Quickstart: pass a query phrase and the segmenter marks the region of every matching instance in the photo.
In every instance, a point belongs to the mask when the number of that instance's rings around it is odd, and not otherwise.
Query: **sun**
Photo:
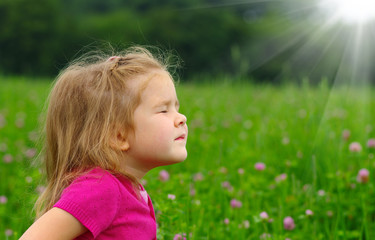
[[[336,17],[343,21],[350,23],[365,23],[375,19],[375,0],[322,0],[321,6],[333,13],[335,18]]]

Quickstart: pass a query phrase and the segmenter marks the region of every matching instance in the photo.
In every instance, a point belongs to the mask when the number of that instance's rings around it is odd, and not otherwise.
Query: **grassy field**
[[[375,201],[373,172],[375,167],[375,144],[371,139],[375,139],[375,91],[371,88],[351,88],[341,87],[330,89],[324,85],[313,87],[306,85],[298,86],[277,86],[221,83],[216,85],[204,84],[179,84],[177,89],[181,104],[181,110],[188,118],[189,133],[188,148],[189,155],[187,160],[181,164],[155,169],[145,177],[145,186],[153,201],[158,221],[158,239],[368,239],[375,239]],[[38,126],[41,112],[51,82],[1,78],[0,86],[0,239],[17,239],[33,221],[32,205],[43,186],[38,169],[30,163],[39,150],[35,143],[38,136]]]

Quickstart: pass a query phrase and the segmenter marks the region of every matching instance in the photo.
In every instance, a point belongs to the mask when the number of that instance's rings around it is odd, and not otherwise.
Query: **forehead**
[[[159,69],[157,69],[149,72],[149,73],[138,76],[130,81],[128,86],[134,91],[139,93],[140,94],[146,89],[150,82],[154,80],[163,80],[166,82],[172,81],[170,82],[174,83],[170,75],[167,71]]]
[[[141,96],[148,86],[149,86],[150,82],[157,81],[168,83],[172,83],[174,85],[173,81],[171,77],[167,71],[159,69],[154,69],[156,70],[153,70],[148,73],[140,75],[128,81],[127,86],[130,91],[133,95],[134,96],[138,99],[139,101]]]
[[[141,82],[139,87],[139,91],[141,95],[151,95],[149,94],[157,95],[161,95],[170,93],[175,92],[175,88],[174,83],[169,73],[165,71],[160,70],[152,73],[148,76]]]

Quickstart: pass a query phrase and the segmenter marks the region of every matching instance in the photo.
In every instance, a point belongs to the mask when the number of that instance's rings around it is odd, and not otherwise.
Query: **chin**
[[[185,154],[185,155],[178,158],[173,159],[161,162],[160,161],[160,166],[172,165],[175,164],[180,163],[185,161],[187,157],[187,154]]]

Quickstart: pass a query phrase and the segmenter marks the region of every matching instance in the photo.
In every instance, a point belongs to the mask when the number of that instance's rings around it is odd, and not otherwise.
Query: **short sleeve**
[[[109,173],[103,170],[94,169],[90,172],[77,178],[64,190],[60,199],[54,206],[66,211],[72,215],[86,227],[92,234],[96,238],[99,234],[110,226],[115,217],[118,210],[119,200],[120,196],[119,187],[113,176]]]

